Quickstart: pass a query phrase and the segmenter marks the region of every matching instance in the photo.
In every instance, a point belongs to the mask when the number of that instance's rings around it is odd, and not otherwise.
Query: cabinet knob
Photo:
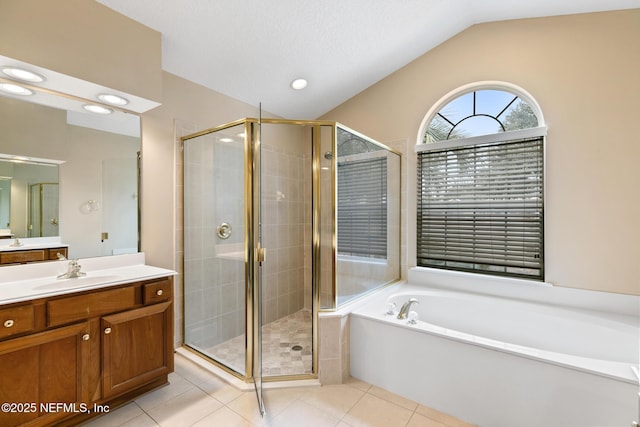
[[[3,324],[5,328],[9,328],[13,326],[14,325],[14,321],[15,320],[9,319],[5,321],[4,322]]]
[[[88,334],[84,334],[82,337],[83,342],[84,341],[88,341],[90,339],[90,335],[87,333]]]
[[[163,295],[163,291],[162,289],[158,289],[156,292],[157,297],[158,296],[162,296]]]
[[[111,328],[108,327],[104,329],[104,333],[106,334],[110,334],[111,332]]]

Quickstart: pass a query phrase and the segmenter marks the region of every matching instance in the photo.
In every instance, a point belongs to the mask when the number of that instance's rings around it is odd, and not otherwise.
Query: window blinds
[[[543,279],[543,137],[522,140],[419,152],[418,158],[417,259],[418,265],[484,273]]]
[[[386,258],[387,254],[387,160],[384,156],[371,159],[340,162],[337,168],[337,225],[338,229],[337,236],[338,252],[345,255]]]

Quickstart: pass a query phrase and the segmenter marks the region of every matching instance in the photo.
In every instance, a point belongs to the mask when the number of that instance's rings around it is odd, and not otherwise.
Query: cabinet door
[[[52,424],[54,420],[68,416],[70,412],[81,411],[87,404],[85,376],[90,349],[88,330],[88,323],[77,324],[6,341],[0,343],[0,402],[5,404],[0,412],[0,426],[14,426],[29,422],[39,425]]]
[[[101,321],[102,333],[103,373],[103,398],[108,398],[120,394],[156,379],[162,375],[166,375],[173,370],[173,345],[171,341],[173,319],[171,302],[165,302],[113,315],[103,317]]]

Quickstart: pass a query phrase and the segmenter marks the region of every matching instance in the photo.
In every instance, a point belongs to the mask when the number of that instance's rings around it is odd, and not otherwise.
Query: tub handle
[[[397,309],[397,306],[395,302],[389,302],[387,306],[387,310],[386,314],[388,315],[392,315],[392,316],[397,314],[396,307]]]

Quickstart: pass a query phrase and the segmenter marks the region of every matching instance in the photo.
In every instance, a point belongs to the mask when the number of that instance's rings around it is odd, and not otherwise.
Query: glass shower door
[[[253,339],[253,350],[252,367],[254,384],[257,398],[259,412],[264,417],[265,410],[262,381],[263,377],[262,364],[263,353],[262,343],[263,337],[262,333],[263,323],[262,305],[263,301],[263,265],[266,260],[266,250],[263,246],[262,219],[263,210],[262,201],[262,195],[263,179],[261,171],[261,167],[263,156],[261,145],[261,123],[249,122],[247,126],[247,133],[252,136],[251,141],[253,145],[252,149],[253,189],[254,198],[253,203],[255,210],[252,217],[253,225],[252,229],[255,234],[254,239],[250,239],[250,246],[255,247],[254,270],[254,280],[249,283],[252,290]]]
[[[184,294],[185,301],[184,324],[184,342],[189,347],[219,363],[223,368],[245,376],[247,372],[246,305],[246,261],[247,255],[245,237],[247,210],[245,199],[245,149],[244,124],[224,128],[185,140],[183,157],[184,161]]]

